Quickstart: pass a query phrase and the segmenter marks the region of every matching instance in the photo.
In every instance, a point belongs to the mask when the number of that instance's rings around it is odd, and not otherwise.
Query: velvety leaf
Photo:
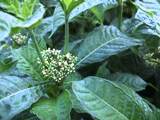
[[[100,62],[113,55],[117,54],[134,46],[141,45],[143,44],[143,41],[141,40],[135,39],[131,37],[129,37],[119,31],[116,27],[112,26],[106,26],[102,27],[104,28],[100,27],[96,29],[92,32],[88,34],[88,35],[84,40],[84,41],[81,46],[78,55],[78,60],[77,67],[83,67],[89,64],[93,63]]]
[[[70,98],[70,94],[66,91],[64,92],[59,96],[55,99],[51,98],[47,99],[42,99],[34,105],[31,111],[33,113],[37,115],[37,117],[38,117],[42,120],[70,120],[70,111],[71,113],[72,104]]]
[[[127,73],[114,73],[116,74],[111,74],[105,77],[108,78],[106,79],[112,80],[118,83],[122,83],[136,91],[141,91],[145,89],[147,85],[147,84],[142,78],[137,75],[135,75]]]
[[[28,78],[21,78],[14,76],[0,76],[0,109],[0,120],[9,120],[14,117],[14,116],[27,109],[34,103],[39,100],[39,99],[43,94],[42,89],[43,91],[42,87],[38,86],[31,86],[33,85],[32,81]]]
[[[144,120],[148,119],[148,114],[152,111],[148,105],[144,102],[142,98],[138,95],[131,89],[121,84],[117,84],[108,80],[96,77],[88,77],[84,79],[83,80],[74,82],[72,87],[74,92],[78,99],[80,101],[83,108],[94,117],[95,117],[101,120]]]

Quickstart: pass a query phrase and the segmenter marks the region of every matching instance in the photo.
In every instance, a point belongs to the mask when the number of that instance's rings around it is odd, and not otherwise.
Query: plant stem
[[[68,51],[69,37],[69,15],[65,15],[65,34],[64,47],[64,53],[65,55]]]
[[[118,27],[121,31],[121,27],[123,18],[123,0],[118,0],[119,4],[119,7],[118,12],[121,12],[119,13],[118,14],[118,22],[119,20],[118,24]]]
[[[43,58],[41,54],[39,46],[36,38],[33,31],[31,31],[31,36],[34,44],[39,58],[43,66],[46,66]]]
[[[159,92],[159,89],[152,84],[150,83],[148,83],[148,86],[152,87],[152,88],[158,92]]]

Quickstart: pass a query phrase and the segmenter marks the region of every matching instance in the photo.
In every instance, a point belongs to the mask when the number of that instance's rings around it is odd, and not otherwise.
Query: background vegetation
[[[160,38],[160,0],[0,0],[0,120],[160,120]]]

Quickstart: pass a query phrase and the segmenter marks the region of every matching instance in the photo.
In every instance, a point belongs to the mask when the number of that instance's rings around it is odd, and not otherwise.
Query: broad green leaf
[[[15,15],[15,16],[20,18],[21,19],[25,20],[30,17],[31,17],[33,13],[37,3],[37,0],[25,0],[21,1],[17,0],[9,0],[5,1],[7,0],[3,1],[5,0],[0,0],[0,7],[2,7],[4,9],[9,13],[11,13]]]
[[[115,81],[115,82],[124,84],[129,87],[136,91],[141,91],[145,89],[147,85],[147,84],[142,78],[137,75],[135,75],[127,73],[113,73],[115,74],[111,74],[105,77],[107,78],[107,79]]]
[[[78,60],[77,67],[83,67],[89,64],[96,63],[96,62],[100,62],[113,55],[117,54],[130,48],[134,46],[141,45],[143,44],[143,41],[141,40],[135,39],[131,37],[129,37],[119,31],[116,27],[112,26],[106,26],[102,27],[104,28],[100,27],[96,29],[92,32],[88,34],[88,35],[84,40],[84,41],[81,46],[78,55]]]
[[[12,51],[14,59],[18,61],[17,66],[17,68],[23,72],[25,74],[27,74],[31,76],[36,80],[43,80],[44,77],[42,76],[41,71],[41,66],[37,63],[38,55],[36,50],[35,47],[30,44],[28,45]],[[44,45],[42,45],[43,41],[39,43],[39,46]],[[46,49],[41,47],[40,47],[42,49]]]
[[[135,3],[135,5],[139,8],[135,16],[135,18],[143,22],[148,25],[154,29],[159,33],[160,33],[160,21],[159,23],[160,19],[159,17],[160,13],[160,3],[156,0],[144,0],[143,2],[138,0]]]
[[[73,91],[72,90],[70,91],[72,103],[72,107],[76,112],[81,113],[86,113],[86,112],[82,106],[80,102],[77,98]]]
[[[70,114],[72,107],[71,99],[70,96],[69,92],[65,91],[62,94],[55,99],[51,98],[47,99],[41,99],[40,101],[33,105],[31,112],[37,115],[37,117],[41,119],[42,120],[70,120]]]
[[[83,108],[94,117],[95,117],[101,120],[147,120],[148,118],[148,114],[152,111],[148,105],[144,102],[142,98],[131,89],[127,87],[124,85],[115,83],[108,80],[96,77],[88,77],[84,79],[83,80],[74,82],[72,87],[74,92],[78,99],[80,101]]]
[[[64,13],[60,5],[58,4],[56,8],[55,9],[53,16],[47,18],[42,21],[42,23],[37,30],[38,32],[39,33],[44,36],[47,33],[52,31],[52,34],[54,34],[57,29],[62,25],[63,25],[65,21],[64,20]],[[117,0],[85,0],[85,2],[84,2],[78,6],[74,9],[73,10],[70,14],[70,18],[69,16],[70,21],[75,17],[82,13],[83,12],[84,12],[90,9],[95,6],[102,4],[105,4],[105,7],[109,9],[117,6],[118,4]]]
[[[15,116],[16,115],[29,108],[34,103],[39,100],[40,97],[43,96],[42,87],[38,86],[33,86],[32,87],[33,83],[30,79],[31,78],[21,78],[14,76],[0,76],[0,112],[0,120],[9,120]]]
[[[133,36],[141,38],[144,38],[149,39],[154,37],[152,36],[155,36],[160,37],[160,35],[155,28],[153,28],[147,25],[142,21],[138,20],[134,18],[135,19],[131,18],[133,19],[128,19],[123,22],[122,27],[122,31]]]
[[[0,45],[0,73],[5,72],[7,71],[15,65],[16,61],[13,60],[11,54],[11,48],[10,50],[6,44],[3,45]]]
[[[0,36],[0,41],[4,40],[7,36],[8,37],[9,34],[11,29],[8,23],[4,21],[4,20],[0,18],[0,34],[1,38]]]
[[[44,6],[41,4],[37,5],[37,6],[31,17],[27,18],[26,20],[22,20],[17,18],[16,17],[4,12],[0,11],[0,34],[3,34],[1,38],[0,39],[1,40],[2,40],[6,37],[9,36],[10,31],[11,33],[12,28],[29,28],[31,27],[41,20],[45,12]]]

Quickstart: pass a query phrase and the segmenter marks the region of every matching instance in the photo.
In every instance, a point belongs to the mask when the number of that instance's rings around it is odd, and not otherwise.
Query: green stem
[[[118,15],[118,20],[119,20],[118,24],[118,28],[121,29],[122,22],[123,18],[123,0],[118,0],[119,4]],[[120,12],[120,13],[119,14],[119,12]]]
[[[152,87],[152,88],[158,92],[159,92],[159,89],[152,84],[150,83],[148,83],[148,86]]]
[[[65,15],[65,34],[64,47],[64,53],[65,55],[68,51],[69,37],[69,15]]]
[[[41,54],[39,46],[36,38],[33,31],[31,31],[31,36],[34,44],[39,58],[43,66],[46,66],[43,58]]]

